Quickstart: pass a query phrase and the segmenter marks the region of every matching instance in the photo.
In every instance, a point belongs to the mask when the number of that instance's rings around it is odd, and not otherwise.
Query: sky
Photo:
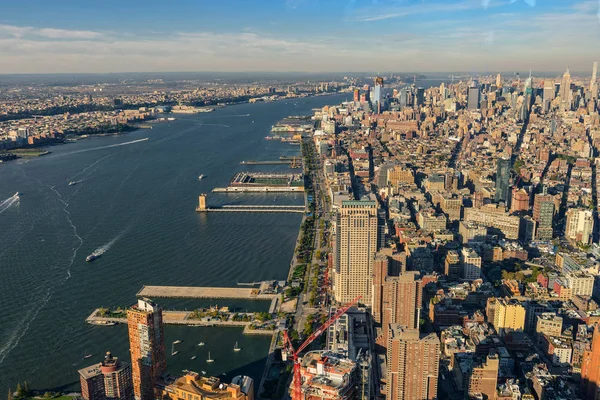
[[[18,0],[0,0],[0,73],[83,73],[193,71],[362,72],[435,72],[458,71],[470,73],[489,71],[563,71],[569,65],[572,71],[589,71],[594,60],[600,59],[600,0],[218,0]]]

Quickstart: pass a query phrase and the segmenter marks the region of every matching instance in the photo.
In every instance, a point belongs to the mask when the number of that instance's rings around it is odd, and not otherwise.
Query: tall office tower
[[[598,63],[597,61],[593,63],[593,68],[592,75],[590,83],[590,91],[593,99],[596,99],[598,96],[598,88],[597,77]]]
[[[377,249],[378,217],[377,208],[377,202],[372,200],[350,200],[343,202],[337,213],[336,222],[335,255],[334,282],[334,292],[336,301],[344,303],[349,302],[358,296],[362,296],[361,303],[370,304],[372,300],[371,294],[372,286],[372,268],[374,256]]]
[[[382,320],[382,324],[385,328],[391,324],[398,324],[409,329],[419,329],[419,324],[420,314],[422,306],[422,282],[419,278],[419,272],[415,271],[407,271],[396,277],[386,277],[383,284]],[[386,328],[384,334],[388,333]],[[387,342],[386,337],[384,342]]]
[[[510,178],[511,162],[510,158],[499,158],[497,161],[495,193],[495,200],[498,202],[502,201],[505,202],[508,200],[509,192],[509,182]]]
[[[425,102],[425,89],[422,87],[418,87],[417,90],[416,100],[417,106],[420,106],[424,104]]]
[[[476,110],[480,108],[481,93],[479,85],[477,81],[474,79],[468,89],[467,109],[472,110]]]
[[[386,400],[427,400],[437,398],[437,389],[439,366],[440,342],[436,334],[420,335],[418,329],[409,329],[397,324],[393,324],[388,327],[387,358],[387,375]]]
[[[155,398],[155,386],[157,381],[166,370],[166,363],[162,317],[162,308],[151,300],[144,298],[138,300],[137,305],[132,306],[127,312],[130,350],[131,354],[133,387],[135,400],[150,400]]]
[[[499,367],[499,359],[497,355],[488,355],[486,362],[478,362],[471,366],[469,379],[468,394],[470,399],[471,398],[496,399],[497,393],[497,388],[496,390]]]
[[[600,399],[600,357],[598,356],[600,353],[600,325],[597,324],[594,328],[591,349],[584,352],[581,368],[581,373],[580,388],[584,398],[589,399],[596,400]]]
[[[384,82],[382,77],[376,77],[374,81],[374,87],[373,98],[372,102],[373,104],[373,108],[379,115],[383,109],[383,86]]]
[[[121,362],[117,357],[113,357],[111,353],[107,352],[104,361],[79,370],[80,380],[82,391],[82,397],[86,400],[103,400],[107,399],[116,400],[133,400],[132,374],[130,365],[125,362]]]
[[[554,99],[555,95],[555,84],[553,80],[547,79],[544,81],[543,94],[543,100],[545,101],[547,100],[551,102]]]
[[[566,212],[566,221],[565,236],[572,241],[580,242],[584,245],[590,245],[590,238],[593,231],[594,223],[592,210],[572,208]]]
[[[357,87],[353,92],[353,101],[355,102],[359,102],[360,98],[360,91]]]
[[[564,111],[570,111],[571,109],[572,98],[571,83],[571,78],[568,66],[566,71],[562,78],[560,86],[560,91],[559,91],[561,102],[561,109]]]
[[[497,88],[501,88],[502,86],[502,81],[501,74],[497,74],[496,81],[496,86]]]
[[[540,240],[551,240],[553,235],[554,200],[553,196],[547,194],[545,186],[543,192],[536,194],[534,199],[533,218],[537,224],[536,238]]]
[[[408,89],[406,88],[401,88],[399,94],[399,104],[402,108],[403,107],[407,106],[408,102]]]

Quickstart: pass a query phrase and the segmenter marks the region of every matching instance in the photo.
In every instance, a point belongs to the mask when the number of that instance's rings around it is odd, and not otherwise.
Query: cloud
[[[507,0],[462,0],[462,1],[450,3],[429,3],[423,2],[416,4],[402,6],[398,5],[391,7],[372,7],[355,10],[353,16],[349,18],[350,21],[365,22],[371,22],[403,17],[418,14],[440,14],[444,13],[465,11],[484,8],[484,9],[498,7],[504,5],[509,4]]]
[[[99,32],[83,30],[71,30],[51,28],[36,28],[28,26],[17,26],[0,24],[0,37],[9,37],[20,38],[27,37],[53,39],[61,39],[65,40],[76,39],[96,39],[101,38],[105,35]]]

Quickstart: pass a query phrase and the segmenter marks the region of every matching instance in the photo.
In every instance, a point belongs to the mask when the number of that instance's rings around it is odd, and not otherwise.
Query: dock
[[[235,287],[231,288],[223,287],[196,287],[174,286],[143,286],[141,290],[137,293],[136,297],[159,298],[188,298],[211,299],[240,299],[263,300],[270,300],[277,298],[278,294],[268,293],[261,293],[259,289],[253,288],[243,288]]]
[[[293,192],[304,193],[304,187],[290,186],[229,186],[224,188],[215,188],[211,191],[217,193],[222,193],[226,192],[231,193],[239,193],[262,192],[280,193],[283,192]]]
[[[199,197],[198,205],[196,208],[196,212],[265,212],[292,213],[303,213],[307,212],[305,205],[230,205],[208,206],[206,201],[207,195],[202,193]]]

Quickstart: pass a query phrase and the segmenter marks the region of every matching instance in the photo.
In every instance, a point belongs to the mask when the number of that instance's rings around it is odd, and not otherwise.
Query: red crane
[[[294,350],[291,340],[288,335],[287,331],[284,331],[284,344],[293,362],[293,381],[294,387],[293,389],[292,400],[301,400],[301,370],[298,354],[309,345],[350,308],[358,302],[363,296],[359,296],[347,303],[340,308],[323,324],[316,330],[299,346],[297,350]]]

